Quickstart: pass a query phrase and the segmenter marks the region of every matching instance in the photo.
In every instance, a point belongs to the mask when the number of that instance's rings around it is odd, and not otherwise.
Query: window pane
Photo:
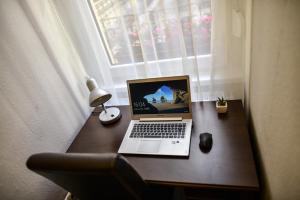
[[[129,51],[127,47],[127,42],[125,37],[124,36],[122,28],[120,28],[120,24],[121,24],[120,18],[114,17],[116,18],[110,18],[104,19],[101,21],[103,29],[102,35],[103,34],[105,34],[105,38],[107,39],[108,47],[107,47],[111,52],[112,56],[111,60],[113,61],[113,64],[127,63],[131,62],[130,58],[131,59]]]
[[[210,0],[196,0],[192,1],[188,4],[186,1],[182,1],[178,0],[180,13],[180,17],[184,39],[187,53],[188,57],[196,54],[199,55],[203,55],[210,54],[211,28],[212,15],[211,14],[211,4]]]
[[[174,9],[169,9],[167,10],[157,10],[153,12],[150,13],[150,17],[152,26],[152,32],[155,42],[155,46],[157,50],[157,55],[158,59],[166,59],[180,57],[180,55],[182,55],[179,39],[180,35],[180,30],[178,30],[178,21],[176,15],[175,13],[174,15]]]
[[[129,40],[130,44],[130,47],[132,51],[133,57],[135,62],[142,62],[143,60],[142,52],[141,47],[139,35],[138,31],[139,29],[134,15],[126,15],[128,16],[124,16],[125,26]]]
[[[138,0],[134,1],[116,0],[90,0],[92,10],[94,13],[101,36],[112,65],[121,64],[127,64],[135,62],[139,62],[174,58],[178,58],[184,55],[190,56],[197,55],[210,54],[211,26],[212,15],[211,15],[210,0],[166,0],[162,1],[154,0]]]

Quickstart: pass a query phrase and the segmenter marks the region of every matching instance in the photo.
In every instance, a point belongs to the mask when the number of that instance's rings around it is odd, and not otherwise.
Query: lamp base
[[[111,108],[106,108],[106,113],[104,110],[100,113],[99,118],[100,122],[103,124],[111,124],[117,121],[121,118],[121,114],[120,110],[116,107],[109,107]]]

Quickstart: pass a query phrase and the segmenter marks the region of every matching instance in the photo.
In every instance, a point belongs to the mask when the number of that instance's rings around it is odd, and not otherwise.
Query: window
[[[117,65],[144,62],[145,60],[152,61],[179,58],[183,56],[205,55],[210,54],[211,26],[212,17],[211,12],[211,4],[210,0],[139,0],[132,1],[122,0],[89,0],[90,6],[95,18],[96,23],[110,61],[112,65]]]

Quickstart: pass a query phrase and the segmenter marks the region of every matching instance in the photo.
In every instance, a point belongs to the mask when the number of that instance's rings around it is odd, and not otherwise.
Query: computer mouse
[[[205,132],[207,133],[201,133],[200,136],[200,141],[199,146],[201,150],[201,151],[205,152],[209,152],[211,150],[213,142],[212,135],[213,134],[209,133]]]

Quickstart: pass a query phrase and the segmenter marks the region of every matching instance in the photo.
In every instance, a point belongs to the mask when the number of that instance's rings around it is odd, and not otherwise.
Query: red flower
[[[206,23],[207,24],[211,23],[212,19],[212,16],[210,15],[203,15],[205,16],[201,16],[200,21],[202,23]]]

